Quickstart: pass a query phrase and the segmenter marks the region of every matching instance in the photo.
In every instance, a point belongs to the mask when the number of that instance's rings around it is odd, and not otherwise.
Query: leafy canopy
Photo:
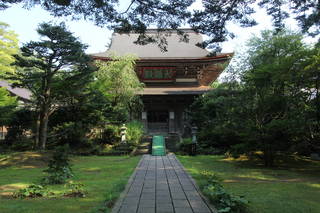
[[[6,75],[6,73],[13,73],[14,71],[14,67],[10,65],[15,61],[13,55],[18,53],[19,50],[18,43],[17,35],[12,31],[11,31],[7,28],[10,26],[3,22],[0,22],[0,78]]]
[[[134,69],[136,57],[132,55],[127,55],[123,56],[112,56],[110,61],[103,62],[105,61],[96,61],[96,64],[99,70],[95,74],[96,79],[92,86],[103,93],[110,101],[115,107],[119,107],[130,108],[131,104],[137,100],[138,96],[138,92],[142,90],[143,84],[139,80],[136,74]]]
[[[94,21],[96,25],[106,27],[127,33],[131,31],[142,33],[137,42],[145,43],[152,42],[166,43],[161,37],[155,38],[151,38],[143,32],[149,27],[155,27],[159,29],[177,29],[184,26],[188,23],[192,28],[199,32],[209,36],[208,40],[204,42],[201,46],[215,48],[215,43],[225,41],[228,37],[232,37],[235,35],[227,29],[226,25],[231,22],[236,23],[243,27],[250,27],[255,25],[256,21],[252,18],[252,14],[256,12],[255,5],[259,6],[266,9],[268,14],[272,17],[274,25],[279,30],[284,27],[284,21],[291,14],[298,22],[303,32],[313,35],[319,34],[320,17],[319,0],[213,0],[202,0],[203,9],[190,10],[190,6],[197,0],[110,0],[89,0],[85,1],[75,0],[61,0],[41,1],[19,0],[14,0],[10,1],[1,1],[0,8],[4,9],[15,3],[22,3],[28,8],[39,5],[53,15],[58,17],[65,16],[70,16],[76,19],[85,18],[83,19]]]
[[[96,69],[91,65],[92,58],[85,54],[86,45],[82,44],[66,27],[64,23],[56,25],[49,23],[41,23],[37,31],[41,37],[41,41],[30,41],[21,48],[21,54],[16,55],[17,72],[10,78],[19,80],[19,86],[27,88],[33,93],[34,100],[33,103],[38,113],[38,117],[40,125],[39,130],[39,140],[44,150],[46,144],[49,118],[52,113],[59,108],[70,102],[73,96],[79,95],[84,85],[91,80],[92,72]]]
[[[235,154],[251,154],[257,151],[262,151],[262,156],[266,166],[273,166],[277,152],[299,151],[299,153],[304,149],[309,152],[319,150],[319,134],[320,124],[319,85],[320,80],[319,63],[319,47],[307,47],[302,41],[303,35],[285,30],[283,31],[265,31],[248,42],[248,58],[241,63],[246,64],[246,70],[239,74],[240,79],[236,79],[220,85],[211,92],[201,97],[193,104],[191,109],[193,121],[200,127],[199,139],[201,147],[205,150],[216,149],[216,151],[230,151]]]

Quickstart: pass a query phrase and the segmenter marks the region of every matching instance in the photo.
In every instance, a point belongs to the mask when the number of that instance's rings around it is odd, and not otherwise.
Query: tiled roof
[[[32,95],[30,91],[24,88],[17,88],[17,87],[15,88],[11,87],[9,83],[5,81],[1,80],[0,81],[0,87],[4,87],[7,88],[8,91],[17,96],[20,98],[21,98],[25,100],[29,100],[31,99],[31,95]]]
[[[207,86],[200,86],[196,87],[147,87],[143,89],[144,90],[139,93],[141,95],[196,95],[205,93],[212,89],[211,87]]]
[[[114,33],[112,36],[111,44],[108,50],[104,52],[100,53],[92,54],[92,56],[97,57],[108,57],[112,54],[122,55],[130,53],[134,54],[141,59],[169,59],[171,58],[180,59],[178,58],[185,59],[199,58],[206,57],[210,52],[195,45],[199,43],[203,41],[201,34],[195,32],[189,29],[186,29],[181,31],[183,31],[189,35],[189,42],[180,41],[180,37],[176,31],[169,31],[170,35],[166,37],[167,43],[167,51],[165,52],[161,51],[157,44],[153,43],[150,43],[146,45],[140,45],[133,43],[138,39],[139,34],[135,33],[125,34]],[[155,36],[158,32],[155,30],[147,30],[146,34]]]

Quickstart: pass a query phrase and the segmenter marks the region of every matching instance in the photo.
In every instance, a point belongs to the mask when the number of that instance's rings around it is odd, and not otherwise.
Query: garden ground
[[[312,161],[310,159],[294,156],[287,157],[278,162],[279,167],[271,168],[265,168],[260,161],[250,161],[244,157],[238,159],[228,158],[221,156],[178,156],[179,160],[202,187],[206,183],[200,172],[206,170],[212,171],[224,179],[223,184],[229,192],[239,195],[244,195],[249,202],[250,212],[259,213],[315,213],[320,212],[320,162]],[[88,192],[87,198],[62,198],[46,199],[42,198],[21,200],[10,198],[11,193],[32,183],[38,183],[44,175],[43,171],[46,167],[46,161],[50,157],[46,154],[41,154],[33,152],[25,152],[6,155],[0,155],[0,213],[6,213],[23,212],[27,213],[40,212],[108,212],[109,208],[104,206],[111,206],[122,190],[137,164],[140,158],[136,157],[81,156],[72,158],[73,169],[75,176],[72,180],[82,182]],[[65,190],[63,185],[50,186],[54,193],[61,194]]]
[[[109,212],[108,206],[112,205],[123,189],[138,162],[141,157],[131,157],[123,156],[119,157],[93,156],[81,156],[73,157],[71,162],[73,171],[75,175],[71,180],[83,183],[85,189],[88,193],[85,198],[56,198],[48,199],[42,198],[21,200],[11,198],[12,192],[25,187],[30,184],[35,183],[39,183],[44,174],[42,171],[46,168],[46,161],[49,157],[48,154],[41,154],[33,152],[26,152],[22,153],[16,153],[8,155],[0,155],[0,213],[9,213],[22,212],[27,213],[44,212],[48,213],[61,212]],[[63,185],[55,185],[50,187],[56,194],[62,194],[65,189]]]
[[[179,159],[187,170],[196,180],[200,188],[206,183],[205,179],[200,175],[200,171],[208,170],[212,171],[224,179],[223,184],[228,191],[238,195],[244,195],[249,202],[250,212],[259,213],[315,213],[320,212],[320,162],[311,161],[307,158],[303,158],[295,156],[287,157],[278,162],[279,167],[271,168],[265,168],[260,161],[250,161],[244,157],[238,159],[226,158],[223,156],[198,156],[194,157],[186,156],[179,156]]]

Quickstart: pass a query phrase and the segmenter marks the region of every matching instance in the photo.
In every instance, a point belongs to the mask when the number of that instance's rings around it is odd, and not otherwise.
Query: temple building
[[[19,105],[23,105],[26,103],[30,102],[31,98],[31,93],[29,90],[22,88],[16,88],[12,87],[9,83],[3,80],[0,80],[0,88],[6,88],[6,90],[10,92],[8,93],[13,96],[16,96],[18,101]],[[8,132],[8,130],[6,126],[0,126],[0,140],[4,140]]]
[[[113,33],[109,49],[105,52],[95,54],[91,55],[98,60],[107,60],[111,54],[122,55],[132,53],[138,57],[136,64],[135,70],[141,82],[145,83],[145,89],[140,93],[144,105],[144,109],[141,113],[140,119],[143,123],[148,134],[165,134],[172,133],[183,134],[188,123],[186,110],[197,96],[209,91],[211,89],[210,84],[215,81],[231,58],[232,53],[224,54],[217,54],[214,56],[210,56],[210,52],[195,45],[203,41],[201,34],[195,32],[189,29],[182,29],[188,36],[189,42],[182,42],[180,36],[176,31],[170,30],[166,32],[171,35],[166,37],[167,43],[167,51],[162,51],[155,42],[145,45],[139,45],[134,43],[137,39],[139,35],[134,33],[126,34]],[[147,35],[154,36],[158,36],[158,30],[147,30]]]

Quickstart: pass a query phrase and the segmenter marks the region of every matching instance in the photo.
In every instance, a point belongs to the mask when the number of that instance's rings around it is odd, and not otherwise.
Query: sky
[[[70,18],[56,18],[52,16],[46,11],[38,7],[33,8],[30,10],[23,9],[21,5],[15,5],[10,8],[2,11],[0,11],[0,21],[4,22],[10,25],[10,29],[17,33],[21,45],[32,40],[38,40],[39,37],[36,31],[39,24],[43,22],[52,21],[58,23],[64,20],[69,30],[84,43],[88,45],[87,53],[94,53],[106,51],[111,38],[112,32],[108,29],[95,26],[92,22],[83,20],[71,21]],[[234,24],[229,24],[227,28],[236,34],[235,38],[222,44],[222,52],[233,52],[242,47],[247,39],[253,35],[257,35],[261,30],[268,29],[272,29],[271,18],[267,16],[264,10],[258,8],[258,13],[252,15],[259,24],[259,25],[249,28],[241,28]],[[295,23],[292,19],[287,22],[287,26],[294,30],[298,29]],[[201,2],[199,0],[190,8],[195,9],[201,7]],[[307,42],[313,41],[314,39],[307,38]]]

